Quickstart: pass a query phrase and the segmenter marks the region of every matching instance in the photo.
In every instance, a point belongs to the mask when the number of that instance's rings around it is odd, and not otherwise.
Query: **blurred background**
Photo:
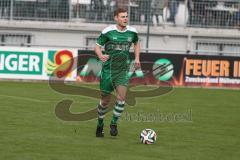
[[[148,52],[159,52],[191,54],[220,55],[240,56],[240,0],[0,0],[0,46],[7,46],[36,47],[65,47],[81,49],[92,50],[95,44],[96,39],[101,31],[103,29],[110,24],[114,24],[113,17],[113,11],[118,7],[127,8],[129,13],[129,24],[134,26],[139,32],[142,50]]]

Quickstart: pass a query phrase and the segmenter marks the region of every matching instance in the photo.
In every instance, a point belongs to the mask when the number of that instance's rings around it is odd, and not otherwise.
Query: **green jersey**
[[[116,25],[111,25],[103,30],[97,40],[97,45],[104,47],[103,55],[104,54],[106,54],[110,56],[109,60],[103,64],[103,72],[107,72],[112,71],[112,73],[116,72],[117,73],[125,70],[128,69],[129,65],[129,51],[132,44],[133,42],[134,44],[138,42],[138,37],[136,29],[132,27],[128,26],[127,26],[125,30],[123,31],[118,30]]]
[[[101,75],[100,84],[100,88],[103,94],[108,94],[112,92],[116,86],[122,85],[123,86],[127,86],[128,84],[128,78],[127,74],[129,69],[129,51],[132,44],[133,43],[137,43],[138,41],[138,37],[136,29],[133,28],[129,26],[126,27],[126,30],[122,31],[119,31],[115,25],[113,25],[104,29],[101,34],[97,40],[97,45],[101,46],[105,48],[103,54],[105,54],[109,55],[109,59],[103,64]]]

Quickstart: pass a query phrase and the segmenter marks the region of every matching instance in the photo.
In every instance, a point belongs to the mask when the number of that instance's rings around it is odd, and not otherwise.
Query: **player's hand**
[[[135,69],[140,69],[141,67],[141,65],[139,59],[135,59]]]
[[[99,56],[99,59],[104,63],[109,59],[109,55],[103,55]]]

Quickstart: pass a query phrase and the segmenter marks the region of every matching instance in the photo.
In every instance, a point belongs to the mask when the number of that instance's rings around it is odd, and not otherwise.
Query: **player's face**
[[[122,27],[126,27],[128,23],[128,16],[127,12],[121,12],[123,13],[119,13],[116,17],[115,15],[115,20],[117,24],[118,25]]]

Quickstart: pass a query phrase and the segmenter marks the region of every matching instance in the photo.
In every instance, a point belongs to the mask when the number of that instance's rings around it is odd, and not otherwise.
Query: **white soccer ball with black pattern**
[[[156,141],[157,137],[157,135],[155,131],[151,129],[146,129],[142,130],[142,131],[140,135],[140,139],[143,144],[152,144]]]

